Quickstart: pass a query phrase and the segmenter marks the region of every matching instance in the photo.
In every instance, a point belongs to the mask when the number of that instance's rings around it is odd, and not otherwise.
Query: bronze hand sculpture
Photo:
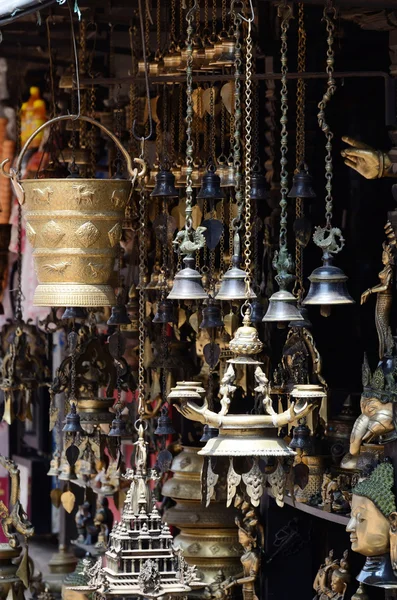
[[[360,174],[367,179],[373,179],[385,177],[397,177],[397,163],[393,163],[387,153],[374,149],[366,144],[349,137],[343,137],[342,140],[352,148],[345,149],[340,153],[345,160],[345,164],[355,170]]]

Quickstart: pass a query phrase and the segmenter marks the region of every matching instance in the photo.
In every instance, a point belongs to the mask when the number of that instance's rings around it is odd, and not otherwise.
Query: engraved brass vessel
[[[103,125],[88,117],[82,116],[78,118],[98,127],[116,144],[126,160],[130,180],[113,179],[103,180],[74,178],[56,179],[27,179],[19,182],[21,162],[31,141],[42,129],[62,120],[78,119],[72,115],[65,115],[51,120],[40,127],[32,134],[23,147],[17,161],[16,168],[7,173],[4,169],[7,160],[1,164],[2,174],[10,178],[20,204],[24,206],[25,212],[27,237],[32,245],[36,272],[39,284],[34,294],[34,306],[67,306],[90,307],[113,305],[115,301],[113,289],[109,284],[120,239],[125,208],[137,176],[142,176],[144,169],[138,175],[138,169],[133,167],[130,157],[117,138]]]

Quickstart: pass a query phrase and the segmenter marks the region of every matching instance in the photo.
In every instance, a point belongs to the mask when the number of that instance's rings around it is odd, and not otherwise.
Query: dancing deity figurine
[[[343,150],[341,154],[345,160],[345,164],[355,170],[361,175],[367,179],[373,179],[385,177],[397,177],[397,162],[394,161],[392,155],[375,149],[366,144],[349,137],[343,137],[342,140],[351,147]]]
[[[396,500],[393,490],[394,486],[394,469],[391,463],[385,462],[377,466],[369,477],[360,481],[353,489],[351,512],[351,517],[346,528],[350,535],[352,550],[366,557],[366,563],[356,579],[361,583],[383,588],[397,587],[397,523]]]
[[[345,551],[341,560],[333,560],[333,550],[331,550],[325,560],[325,563],[320,568],[313,583],[313,587],[317,593],[313,600],[343,600],[350,577],[347,560],[348,550]]]
[[[376,327],[379,340],[379,358],[383,360],[383,356],[392,354],[393,344],[393,340],[390,327],[390,316],[392,301],[392,289],[394,265],[394,255],[396,240],[394,232],[391,223],[387,222],[385,229],[389,239],[389,242],[383,242],[382,262],[384,266],[378,276],[380,281],[379,284],[365,291],[361,296],[361,304],[364,304],[371,294],[377,294],[377,298],[375,316]]]

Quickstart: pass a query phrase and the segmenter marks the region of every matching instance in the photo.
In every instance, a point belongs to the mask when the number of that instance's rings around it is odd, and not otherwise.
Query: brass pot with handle
[[[110,284],[122,231],[122,222],[127,204],[135,181],[144,175],[146,169],[143,159],[133,159],[141,165],[141,170],[133,166],[131,158],[116,136],[100,123],[87,116],[65,115],[47,121],[32,134],[22,148],[15,167],[6,172],[4,168],[9,159],[1,163],[0,168],[3,175],[10,178],[19,203],[23,206],[26,223],[26,234],[33,247],[33,254],[38,283],[34,297],[34,306],[52,306],[101,307],[115,304],[114,291]],[[101,129],[115,143],[125,159],[130,180],[76,178],[52,179],[19,179],[22,160],[31,142],[44,128],[65,120],[83,120]]]

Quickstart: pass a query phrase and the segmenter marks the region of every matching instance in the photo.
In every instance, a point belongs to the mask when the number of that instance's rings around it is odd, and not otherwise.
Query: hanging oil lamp
[[[193,191],[192,187],[193,153],[192,126],[193,117],[192,78],[192,52],[194,9],[188,11],[186,18],[188,24],[186,45],[187,51],[187,59],[186,72],[187,84],[186,93],[187,99],[186,126],[186,173],[187,177],[186,192],[185,223],[185,228],[178,233],[174,242],[178,253],[183,256],[184,268],[178,271],[175,276],[173,287],[167,299],[190,300],[200,300],[208,297],[202,286],[200,273],[194,268],[195,264],[194,253],[205,245],[205,240],[202,228],[198,228],[194,232],[192,224],[192,211]]]
[[[280,177],[281,181],[280,198],[280,207],[281,211],[280,218],[279,249],[275,252],[272,264],[277,273],[275,278],[279,286],[279,291],[273,293],[269,300],[269,307],[263,319],[264,322],[276,322],[280,323],[303,320],[301,315],[296,305],[297,301],[295,297],[287,288],[295,280],[295,276],[291,273],[294,263],[287,246],[287,206],[288,180],[287,161],[286,157],[288,149],[287,141],[288,137],[287,123],[288,105],[287,70],[287,34],[292,13],[291,5],[279,5],[278,14],[282,19],[281,26],[281,71],[282,75],[281,82],[281,111],[282,115],[280,120],[281,126],[281,158],[280,162],[281,166]]]
[[[325,118],[325,108],[335,92],[336,86],[333,76],[334,66],[333,34],[335,26],[335,8],[325,7],[323,14],[323,19],[326,23],[328,33],[327,42],[328,46],[327,53],[327,71],[328,75],[327,88],[322,100],[319,104],[318,123],[326,138],[325,177],[326,181],[325,214],[326,223],[324,227],[316,227],[313,236],[313,241],[323,252],[323,265],[315,269],[309,278],[310,284],[309,292],[303,301],[303,305],[320,305],[320,312],[322,316],[329,316],[332,305],[351,304],[355,303],[348,291],[346,285],[347,277],[341,269],[333,264],[333,255],[339,253],[344,245],[344,239],[341,230],[332,226],[332,211],[333,207],[332,184],[332,166],[333,162],[332,155],[332,143],[333,135]]]

